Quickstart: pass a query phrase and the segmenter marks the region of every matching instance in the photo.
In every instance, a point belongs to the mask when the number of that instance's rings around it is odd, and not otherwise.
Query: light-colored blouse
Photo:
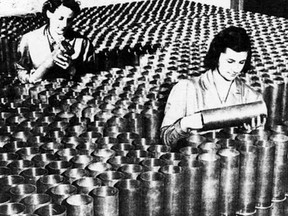
[[[251,88],[238,78],[235,79],[231,85],[229,92],[225,101],[222,101],[219,97],[214,80],[213,72],[210,70],[200,76],[187,80],[181,80],[173,87],[168,98],[165,110],[165,115],[161,127],[161,138],[165,145],[173,145],[180,139],[190,134],[182,129],[181,130],[180,121],[183,117],[191,115],[201,110],[210,109],[234,105],[247,103],[259,101],[263,101],[262,95]]]
[[[53,51],[55,45],[49,36],[50,35],[47,30],[49,26],[45,25],[40,28],[28,33],[24,34],[22,37],[18,47],[18,59],[15,65],[18,75],[19,80],[24,83],[29,82],[31,74],[50,56]],[[72,60],[72,67],[77,71],[75,76],[79,76],[82,74],[89,73],[93,70],[94,58],[94,49],[92,43],[87,39],[72,31],[70,31],[66,39],[69,43],[74,49],[75,53],[71,56]],[[42,80],[46,79],[65,78],[69,78],[70,76],[71,68],[65,70],[56,65],[54,65],[42,78]]]

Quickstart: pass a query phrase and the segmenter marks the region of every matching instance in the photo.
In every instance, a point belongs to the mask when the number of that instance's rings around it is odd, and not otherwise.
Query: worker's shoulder
[[[35,38],[35,36],[44,35],[45,26],[47,25],[45,25],[37,29],[31,31],[24,34],[23,37],[29,37],[29,38],[34,36]]]
[[[194,77],[188,78],[179,80],[177,83],[177,85],[181,85],[192,86],[190,85],[194,86],[199,82],[199,78],[201,77],[196,76]]]
[[[238,77],[234,80],[236,80],[236,85],[241,85],[242,87],[242,89],[244,89],[245,94],[253,94],[257,96],[258,97],[262,95],[262,93],[261,93],[252,87],[244,81]]]
[[[191,90],[198,86],[199,82],[199,78],[198,77],[194,77],[192,78],[182,79],[177,82],[174,87],[178,89],[182,89]]]

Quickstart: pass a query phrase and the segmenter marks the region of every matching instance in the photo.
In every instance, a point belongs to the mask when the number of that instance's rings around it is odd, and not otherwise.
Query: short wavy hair
[[[74,12],[75,16],[77,16],[80,12],[80,5],[77,1],[73,0],[46,0],[48,1],[44,2],[42,9],[42,13],[43,15],[47,20],[47,11],[51,11],[49,12],[54,13],[57,8],[62,5],[69,8]]]
[[[251,43],[250,38],[247,33],[246,30],[240,27],[231,26],[227,28],[226,28],[217,34],[212,41],[209,48],[204,60],[204,67],[208,70],[214,70],[218,67],[220,54],[226,52],[226,48],[229,48],[237,52],[247,51],[247,58],[244,66],[242,70],[242,73],[246,73],[251,67]]]

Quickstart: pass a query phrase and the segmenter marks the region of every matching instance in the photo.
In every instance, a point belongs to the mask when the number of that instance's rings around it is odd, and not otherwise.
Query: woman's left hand
[[[252,118],[250,123],[244,123],[243,125],[245,129],[249,132],[258,128],[264,127],[266,123],[266,117],[264,116],[265,117],[261,116],[257,116],[257,117]]]
[[[60,67],[64,69],[66,69],[71,65],[72,61],[71,55],[70,57],[68,54],[60,52],[60,53],[57,54],[54,60],[55,64],[56,64]]]

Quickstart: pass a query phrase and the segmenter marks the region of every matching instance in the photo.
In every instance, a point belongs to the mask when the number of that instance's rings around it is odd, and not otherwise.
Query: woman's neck
[[[48,30],[53,40],[57,43],[64,40],[66,38],[62,35],[59,35],[49,27],[48,26]]]
[[[221,75],[218,70],[219,69],[215,69],[212,73],[213,73],[214,83],[218,95],[220,100],[223,102],[225,102],[228,96],[231,86],[233,82],[233,80],[231,81],[227,80],[223,77]]]
[[[213,72],[214,81],[216,86],[219,87],[223,88],[228,87],[228,89],[233,81],[234,80],[227,80],[222,76],[218,70],[219,69],[215,69]]]

